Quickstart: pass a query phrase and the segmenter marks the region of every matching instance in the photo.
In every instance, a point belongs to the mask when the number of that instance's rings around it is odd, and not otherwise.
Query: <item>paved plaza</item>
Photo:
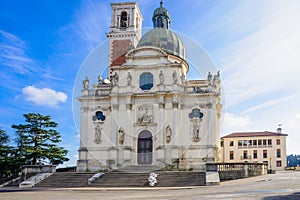
[[[81,200],[90,199],[110,199],[114,200],[131,199],[210,199],[261,199],[265,200],[292,199],[300,199],[300,172],[290,171],[284,171],[273,174],[246,179],[243,179],[223,182],[218,186],[169,188],[100,188],[76,188],[60,189],[55,188],[41,189],[33,189],[22,191],[11,188],[0,190],[0,199],[3,200],[9,199],[10,200],[32,200],[41,199],[45,200],[56,199],[56,200],[63,199]]]

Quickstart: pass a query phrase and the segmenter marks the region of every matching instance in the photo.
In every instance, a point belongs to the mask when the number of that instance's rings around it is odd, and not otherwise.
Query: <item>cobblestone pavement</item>
[[[114,200],[133,199],[202,199],[255,199],[272,200],[287,199],[289,200],[300,199],[300,172],[290,171],[284,171],[273,174],[251,178],[223,182],[218,186],[173,188],[112,188],[81,188],[55,189],[51,188],[45,189],[40,189],[18,190],[14,188],[2,189],[0,191],[0,199],[3,200],[9,199],[10,200],[34,200],[39,199],[48,200],[53,199],[57,200],[64,199],[80,200],[91,199],[110,199]]]

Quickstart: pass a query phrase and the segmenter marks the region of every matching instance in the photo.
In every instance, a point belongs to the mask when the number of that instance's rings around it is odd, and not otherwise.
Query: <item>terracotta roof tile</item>
[[[123,55],[122,55],[114,60],[112,63],[112,66],[119,66],[125,63],[126,62],[126,58],[124,53]]]
[[[238,132],[227,135],[222,137],[222,138],[226,138],[243,137],[251,137],[268,136],[289,136],[286,134],[279,133],[275,132],[271,132],[266,131],[262,132]]]

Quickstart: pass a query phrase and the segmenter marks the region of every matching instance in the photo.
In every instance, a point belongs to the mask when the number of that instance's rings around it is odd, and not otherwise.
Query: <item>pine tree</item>
[[[5,178],[10,176],[15,175],[16,171],[18,171],[17,166],[13,158],[15,157],[14,155],[15,151],[14,151],[13,147],[9,146],[9,137],[6,133],[5,131],[0,128],[0,178]]]
[[[57,165],[69,160],[66,156],[68,151],[62,147],[58,147],[57,144],[61,142],[61,138],[60,133],[55,130],[57,126],[57,122],[51,121],[51,116],[44,116],[40,114],[33,113],[24,114],[26,124],[12,125],[12,128],[16,130],[17,136],[17,146],[19,158],[23,164],[29,164],[34,165],[47,163]]]

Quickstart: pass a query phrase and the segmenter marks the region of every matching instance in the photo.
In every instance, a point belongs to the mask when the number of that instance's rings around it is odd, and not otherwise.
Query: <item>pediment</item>
[[[166,52],[159,48],[155,47],[148,46],[144,46],[142,47],[138,47],[140,48],[133,49],[126,54],[126,58],[130,58],[133,57],[137,58],[141,57],[145,57],[149,58],[154,57],[166,57],[169,55]]]

